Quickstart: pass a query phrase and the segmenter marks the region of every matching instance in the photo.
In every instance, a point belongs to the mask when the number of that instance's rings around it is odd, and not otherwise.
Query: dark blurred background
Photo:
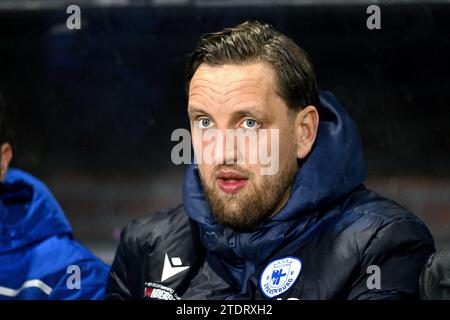
[[[381,9],[381,30],[369,30],[366,26],[368,1],[185,1],[181,0],[129,1],[124,0],[78,1],[39,0],[30,1],[2,0],[0,4],[0,89],[8,106],[10,126],[13,130],[14,166],[27,170],[47,183],[62,206],[75,231],[75,237],[107,262],[112,261],[121,228],[132,219],[158,209],[174,206],[181,202],[181,189],[185,167],[172,164],[169,153],[175,144],[169,138],[175,128],[188,127],[183,83],[186,58],[203,33],[216,31],[249,19],[263,20],[272,24],[280,31],[291,37],[310,54],[316,69],[320,88],[331,90],[354,118],[361,131],[369,172],[367,185],[402,204],[423,219],[434,235],[438,249],[450,246],[450,67],[450,1],[376,1]],[[81,30],[68,30],[66,7],[77,3],[81,9]]]

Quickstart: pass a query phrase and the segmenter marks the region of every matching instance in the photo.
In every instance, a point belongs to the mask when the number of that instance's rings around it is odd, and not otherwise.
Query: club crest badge
[[[266,297],[272,298],[281,294],[285,292],[291,288],[297,279],[300,274],[302,267],[302,263],[300,259],[293,257],[283,257],[285,258],[278,259],[271,262],[267,265],[261,275],[260,282],[260,286],[261,290]]]

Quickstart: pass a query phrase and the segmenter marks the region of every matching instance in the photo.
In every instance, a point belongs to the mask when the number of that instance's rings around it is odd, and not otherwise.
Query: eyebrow
[[[234,112],[232,116],[233,119],[238,119],[244,117],[248,117],[255,118],[260,121],[265,122],[269,121],[268,120],[267,116],[264,113],[257,110],[256,111],[254,107],[251,107],[247,108]]]
[[[201,108],[194,106],[188,106],[188,110],[187,110],[189,118],[190,117],[192,117],[202,115],[208,115],[206,116],[210,117],[212,116],[207,112],[205,111]]]

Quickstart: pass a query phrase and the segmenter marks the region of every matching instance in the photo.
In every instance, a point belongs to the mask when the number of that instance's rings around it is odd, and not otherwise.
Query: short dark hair
[[[260,61],[268,63],[276,73],[277,79],[277,92],[291,110],[297,111],[308,105],[318,106],[319,98],[315,73],[307,53],[302,49],[291,39],[277,31],[269,24],[256,21],[247,21],[234,27],[224,29],[218,32],[203,35],[200,42],[192,53],[188,65],[186,84],[186,91],[188,95],[190,82],[195,72],[201,64],[213,65],[236,64],[246,64]]]

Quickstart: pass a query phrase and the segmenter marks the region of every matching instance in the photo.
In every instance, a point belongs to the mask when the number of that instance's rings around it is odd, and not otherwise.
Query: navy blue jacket
[[[62,210],[50,192],[43,183],[34,177],[20,170],[11,168],[8,172],[4,183],[0,184],[0,299],[103,299],[109,270],[109,266],[102,262],[79,243],[72,239],[72,230]]]
[[[330,92],[321,92],[319,110],[320,120],[317,138],[313,149],[296,174],[289,200],[277,214],[254,229],[244,232],[235,232],[216,223],[204,194],[195,164],[187,168],[183,192],[184,204],[174,209],[157,212],[136,220],[126,227],[112,267],[107,290],[107,299],[287,299],[388,299],[419,298],[418,287],[419,274],[427,258],[434,250],[433,239],[426,227],[418,218],[396,203],[366,188],[363,184],[366,172],[361,142],[356,125]]]

